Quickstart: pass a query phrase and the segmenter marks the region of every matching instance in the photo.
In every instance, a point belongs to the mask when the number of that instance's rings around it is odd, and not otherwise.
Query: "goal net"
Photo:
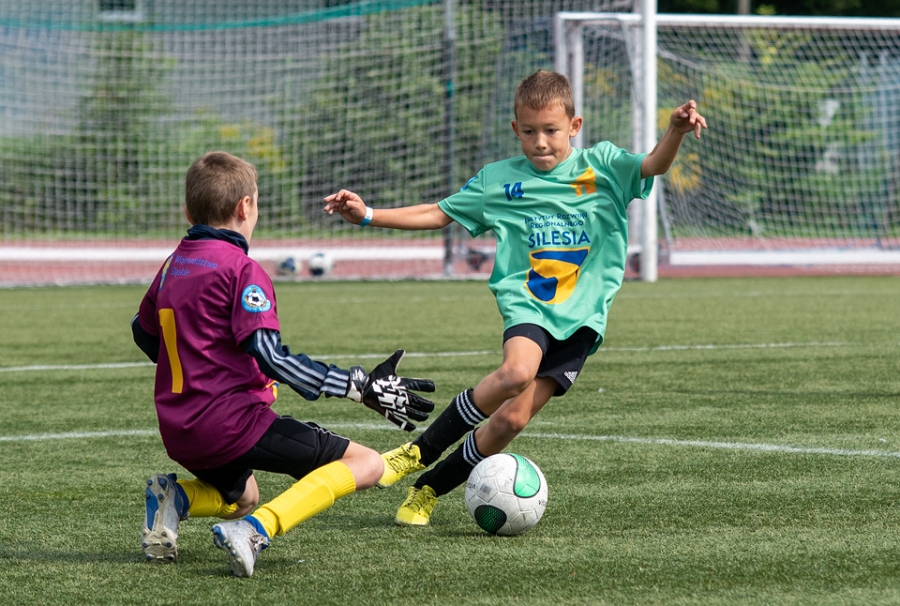
[[[900,265],[900,19],[878,19],[668,15],[656,15],[657,99],[657,136],[663,133],[673,108],[693,97],[710,124],[699,143],[687,142],[658,189],[659,262],[674,265],[832,266],[837,271],[864,271]],[[557,50],[581,101],[587,140],[609,139],[623,146],[638,145],[642,138],[640,117],[647,106],[641,90],[643,25],[640,14],[562,14],[557,17]]]
[[[207,151],[225,150],[253,162],[259,171],[260,217],[250,253],[275,273],[277,263],[291,256],[300,272],[285,276],[308,278],[307,260],[320,251],[334,257],[333,277],[367,279],[473,275],[490,269],[493,242],[485,236],[473,241],[458,230],[418,233],[358,228],[322,213],[323,197],[341,188],[354,189],[374,208],[436,202],[460,188],[483,164],[519,153],[509,125],[515,84],[536,69],[553,69],[553,16],[557,11],[632,10],[631,0],[394,0],[349,2],[338,0],[194,0],[0,0],[0,216],[0,285],[94,282],[148,282],[188,226],[183,214],[184,175],[191,162]]]

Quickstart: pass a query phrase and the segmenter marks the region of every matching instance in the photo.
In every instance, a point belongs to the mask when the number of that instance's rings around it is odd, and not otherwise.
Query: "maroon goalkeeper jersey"
[[[184,239],[160,270],[141,303],[138,319],[144,331],[161,338],[155,385],[155,401],[162,440],[169,456],[187,469],[201,469],[221,466],[244,453],[255,444],[277,417],[270,407],[275,398],[272,382],[261,372],[257,362],[238,345],[259,328],[279,330],[273,286],[266,272],[238,246],[227,241],[212,239]]]

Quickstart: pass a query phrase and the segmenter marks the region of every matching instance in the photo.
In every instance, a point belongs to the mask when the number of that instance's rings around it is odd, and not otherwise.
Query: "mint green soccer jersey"
[[[600,335],[596,349],[605,334],[608,311],[624,277],[628,237],[626,207],[633,198],[646,198],[652,186],[652,177],[641,180],[640,167],[645,154],[631,154],[605,141],[589,149],[574,149],[568,158],[549,172],[540,171],[523,156],[486,165],[462,190],[439,202],[441,209],[474,236],[492,230],[497,237],[496,256],[489,284],[504,320],[504,330],[527,322],[541,326],[557,339],[566,339],[582,326],[589,326]]]

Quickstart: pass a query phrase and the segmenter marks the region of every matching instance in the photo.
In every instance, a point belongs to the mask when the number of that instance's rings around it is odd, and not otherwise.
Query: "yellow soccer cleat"
[[[412,443],[407,443],[393,450],[383,453],[381,456],[384,462],[385,469],[381,478],[377,484],[379,488],[386,488],[391,486],[404,477],[408,475],[425,469],[427,467],[420,462],[420,448]]]
[[[425,486],[420,489],[413,486],[409,488],[408,496],[398,510],[395,519],[395,524],[403,526],[425,526],[429,524],[430,519],[433,509],[437,502],[438,498],[431,487]]]

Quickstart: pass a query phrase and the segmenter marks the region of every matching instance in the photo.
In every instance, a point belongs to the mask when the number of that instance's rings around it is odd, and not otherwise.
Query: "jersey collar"
[[[243,249],[244,253],[248,255],[249,249],[249,245],[245,237],[236,231],[225,229],[217,229],[201,224],[197,224],[189,228],[185,239],[190,240],[196,240],[213,239],[228,242]]]

